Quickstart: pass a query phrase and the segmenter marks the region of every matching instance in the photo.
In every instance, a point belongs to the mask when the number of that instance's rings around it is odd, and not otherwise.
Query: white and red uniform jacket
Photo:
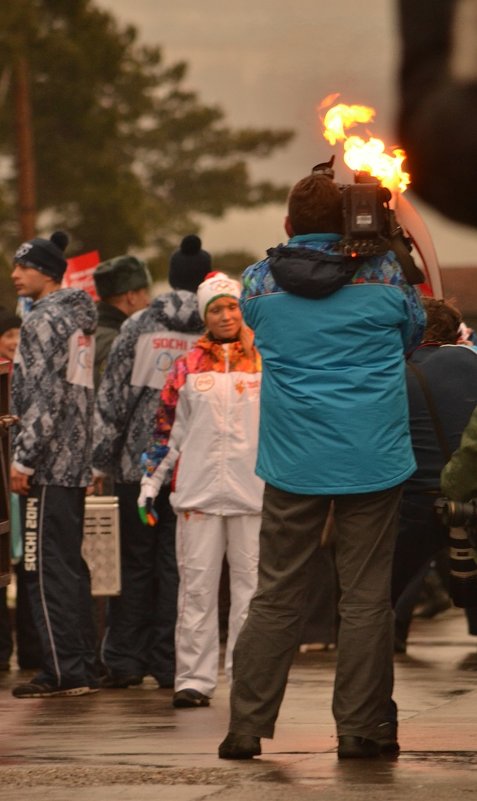
[[[174,469],[170,500],[175,512],[193,510],[225,516],[261,513],[264,482],[255,474],[258,437],[261,372],[261,359],[255,348],[250,358],[246,355],[240,342],[220,343],[205,335],[196,344],[191,351],[177,359],[162,391],[153,441],[142,457],[143,472],[162,483]]]

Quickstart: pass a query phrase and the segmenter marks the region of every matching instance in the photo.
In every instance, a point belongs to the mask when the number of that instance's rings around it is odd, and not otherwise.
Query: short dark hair
[[[453,301],[442,299],[437,299],[426,297],[422,299],[427,316],[427,323],[423,338],[424,342],[435,342],[441,344],[455,344],[459,337],[459,328],[462,321],[462,315],[458,308],[455,306]]]
[[[342,233],[343,228],[342,217],[342,195],[336,184],[328,177],[322,174],[312,174],[300,180],[291,190],[288,199],[288,217],[294,234],[323,233]]]

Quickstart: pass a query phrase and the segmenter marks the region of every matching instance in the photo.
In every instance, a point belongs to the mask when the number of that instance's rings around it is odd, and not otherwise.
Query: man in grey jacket
[[[61,232],[56,232],[49,240],[37,238],[22,244],[15,254],[12,278],[19,296],[33,298],[32,309],[23,321],[13,377],[13,411],[21,419],[13,444],[13,464],[11,470],[11,490],[21,495],[24,538],[24,566],[33,615],[41,642],[42,664],[40,673],[29,682],[20,684],[13,689],[13,695],[20,698],[83,695],[97,688],[94,672],[94,638],[88,570],[81,556],[85,490],[91,479],[90,467],[92,439],[94,333],[97,317],[93,300],[84,290],[60,288],[66,266],[63,251],[69,239]]]
[[[113,476],[120,506],[122,594],[109,600],[106,632],[102,646],[102,659],[109,673],[102,681],[102,687],[123,688],[141,683],[145,675],[154,675],[160,687],[173,687],[175,668],[174,634],[176,618],[178,576],[175,553],[175,516],[169,504],[169,487],[163,488],[155,503],[156,522],[151,529],[138,518],[137,505],[141,477],[140,458],[147,445],[148,435],[153,431],[159,396],[167,374],[176,357],[188,350],[202,332],[203,325],[198,313],[195,291],[212,266],[209,254],[201,248],[201,239],[189,234],[170,260],[169,280],[173,290],[154,299],[149,307],[126,321],[112,346],[96,400],[93,463],[95,476]]]
[[[100,263],[96,268],[93,275],[97,293],[100,299],[97,305],[98,317],[98,323],[95,339],[95,350],[94,381],[96,391],[99,385],[113,341],[118,334],[123,323],[133,314],[149,305],[150,297],[151,276],[145,263],[134,256],[123,255]]]

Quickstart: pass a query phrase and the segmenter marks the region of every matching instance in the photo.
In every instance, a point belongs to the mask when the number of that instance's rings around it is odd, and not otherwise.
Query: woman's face
[[[6,359],[13,360],[16,348],[19,340],[20,332],[20,328],[12,328],[0,335],[0,357]]]
[[[207,328],[215,339],[224,340],[237,338],[242,324],[242,316],[239,304],[237,299],[232,297],[220,297],[210,303],[207,309],[205,317],[205,323]]]

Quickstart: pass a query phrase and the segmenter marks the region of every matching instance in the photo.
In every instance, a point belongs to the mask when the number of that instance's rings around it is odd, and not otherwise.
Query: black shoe
[[[208,707],[210,702],[209,698],[195,689],[187,689],[187,688],[174,693],[172,704],[177,708],[196,707]]]
[[[105,689],[124,689],[133,686],[137,686],[143,683],[143,676],[132,674],[128,675],[114,674],[110,674],[100,679],[100,686]]]
[[[12,696],[19,698],[33,698],[71,696],[85,695],[90,693],[90,689],[88,685],[74,686],[66,686],[60,687],[40,682],[34,681],[20,684],[12,689]]]
[[[413,616],[417,618],[430,619],[440,613],[449,609],[452,605],[451,600],[448,594],[445,590],[439,590],[434,593],[422,604],[415,609]]]
[[[261,749],[260,738],[255,736],[236,734],[229,732],[223,742],[219,745],[218,752],[219,759],[250,759],[261,754]]]
[[[381,753],[394,754],[398,754],[400,750],[399,743],[397,739],[397,731],[398,725],[396,722],[386,721],[379,725],[373,740],[380,746]]]
[[[350,735],[342,735],[338,737],[338,759],[349,758],[374,758],[379,756],[381,752],[380,746],[376,741],[358,736]]]

